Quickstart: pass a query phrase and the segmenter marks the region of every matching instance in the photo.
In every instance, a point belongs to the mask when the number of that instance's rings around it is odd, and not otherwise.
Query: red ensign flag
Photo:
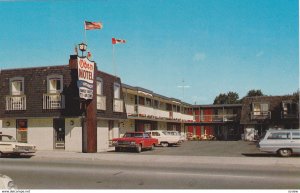
[[[112,44],[126,43],[126,41],[125,40],[112,38]]]
[[[85,30],[88,30],[101,29],[103,28],[103,26],[101,22],[93,22],[85,21]]]

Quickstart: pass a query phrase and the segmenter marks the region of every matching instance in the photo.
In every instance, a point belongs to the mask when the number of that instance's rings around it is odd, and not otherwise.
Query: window
[[[47,85],[48,93],[61,93],[63,89],[63,76],[61,75],[50,75],[52,76],[48,76],[47,79],[48,84]]]
[[[114,98],[116,99],[120,99],[120,84],[116,83],[114,83]]]
[[[269,110],[269,104],[267,103],[253,103],[252,106],[252,110],[254,113],[254,115],[265,115]]]
[[[268,139],[274,139],[279,140],[290,139],[290,133],[288,132],[280,132],[278,133],[271,133],[268,137]]]
[[[97,95],[103,95],[103,80],[101,78],[97,78]]]
[[[300,132],[292,132],[292,139],[295,139],[300,140]]]
[[[147,98],[146,99],[146,106],[152,107],[151,106],[151,99]]]
[[[152,136],[160,136],[159,132],[152,132]]]
[[[11,95],[20,95],[24,94],[24,78],[22,77],[18,77],[10,79],[10,89]]]

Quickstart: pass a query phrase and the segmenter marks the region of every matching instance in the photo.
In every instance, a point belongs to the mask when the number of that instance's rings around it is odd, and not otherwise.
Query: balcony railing
[[[20,95],[16,96],[6,96],[6,109],[7,111],[20,110],[26,110],[26,96],[24,95]]]
[[[133,117],[143,117],[153,119],[161,119],[176,120],[189,121],[193,121],[193,117],[192,115],[188,115],[177,112],[172,112],[160,109],[153,108],[148,106],[138,105],[130,104],[126,104],[126,111],[128,116]]]
[[[43,109],[64,109],[65,107],[65,96],[60,94],[56,94],[56,93],[54,94],[44,94],[43,97]]]
[[[267,119],[271,119],[271,112],[269,111],[252,111],[251,114],[251,120],[260,120]]]
[[[195,122],[225,122],[236,121],[237,119],[237,114],[225,114],[217,115],[213,114],[211,115],[195,115]]]
[[[97,110],[106,110],[106,96],[101,95],[97,95]]]
[[[123,100],[121,99],[114,99],[113,106],[114,113],[115,112],[124,112],[123,105]]]
[[[283,111],[281,113],[281,118],[284,119],[295,119],[299,117],[299,113],[295,112]]]

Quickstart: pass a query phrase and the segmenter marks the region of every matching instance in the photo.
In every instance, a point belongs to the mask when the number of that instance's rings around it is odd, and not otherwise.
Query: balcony
[[[193,121],[193,117],[192,115],[188,115],[177,112],[172,112],[160,109],[153,108],[148,106],[131,104],[126,104],[126,111],[128,116],[131,117],[136,117],[147,118],[156,119],[175,120],[189,121]]]
[[[53,93],[55,94],[44,94],[43,97],[43,109],[64,109],[65,107],[65,97],[64,95]]]
[[[225,114],[221,115],[223,114],[217,115],[214,114],[210,115],[195,115],[195,118],[196,122],[210,122],[214,123],[227,122],[232,122],[237,120],[237,114]]]
[[[19,95],[15,96],[6,96],[6,109],[7,111],[11,111],[26,110],[26,96],[24,95]]]
[[[106,96],[101,95],[97,95],[97,110],[106,110]]]
[[[300,115],[296,112],[285,111],[281,111],[281,118],[284,119],[297,119],[299,116]]]
[[[260,120],[271,119],[271,112],[269,111],[252,111],[250,117],[251,115],[251,120]]]
[[[113,111],[116,112],[124,112],[123,105],[123,100],[121,99],[114,99],[113,104]]]

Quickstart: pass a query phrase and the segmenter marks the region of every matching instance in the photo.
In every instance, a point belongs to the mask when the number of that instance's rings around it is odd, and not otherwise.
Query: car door
[[[143,135],[144,139],[144,147],[149,147],[153,144],[151,144],[151,140],[149,139],[151,139],[149,134],[148,133],[144,133],[144,137]]]
[[[300,131],[292,131],[292,135],[291,146],[293,150],[293,152],[298,153],[300,153]]]

